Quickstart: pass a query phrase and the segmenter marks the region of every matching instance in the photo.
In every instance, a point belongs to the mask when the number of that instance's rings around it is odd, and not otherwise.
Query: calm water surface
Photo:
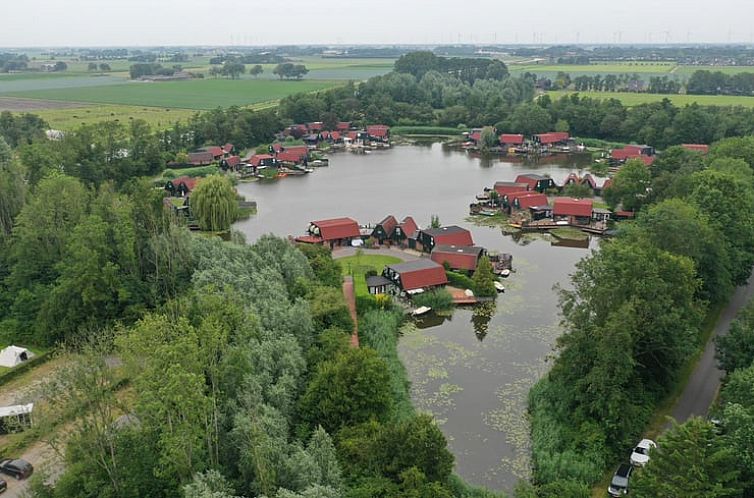
[[[410,214],[423,227],[435,213],[444,225],[457,224],[471,229],[476,243],[491,250],[512,253],[515,272],[505,283],[507,289],[490,312],[480,309],[457,309],[452,317],[433,317],[405,328],[399,352],[412,380],[412,396],[417,409],[430,412],[437,418],[456,458],[456,471],[471,483],[510,491],[518,479],[529,477],[529,430],[526,420],[526,399],[529,388],[548,368],[546,360],[560,331],[555,284],[565,286],[576,262],[588,254],[589,249],[557,246],[546,240],[531,237],[515,240],[497,228],[479,227],[467,222],[468,206],[478,192],[497,181],[512,181],[517,174],[533,172],[552,176],[557,182],[589,161],[575,157],[551,158],[538,164],[516,164],[500,160],[482,160],[435,144],[426,146],[402,146],[364,156],[343,153],[331,155],[331,166],[302,177],[291,177],[269,183],[240,184],[239,191],[249,199],[258,201],[258,215],[235,225],[251,242],[267,232],[282,236],[302,234],[311,220],[349,215],[363,224],[377,222],[389,213],[399,218]]]

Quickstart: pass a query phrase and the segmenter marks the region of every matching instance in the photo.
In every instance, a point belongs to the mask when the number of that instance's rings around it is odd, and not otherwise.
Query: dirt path
[[[14,457],[23,459],[32,463],[36,472],[42,471],[48,476],[51,481],[55,481],[62,472],[63,468],[62,462],[58,455],[46,442],[38,441],[31,446],[22,454]],[[2,476],[6,481],[8,485],[7,492],[3,494],[3,498],[18,498],[22,497],[29,487],[29,480],[18,481],[11,477],[7,476]]]
[[[354,324],[354,329],[351,338],[351,346],[357,348],[359,347],[358,325],[358,321],[357,317],[355,295],[353,278],[350,276],[344,276],[342,287],[344,297],[348,306],[350,314]]]
[[[683,392],[676,402],[671,415],[678,423],[682,423],[694,416],[705,416],[717,395],[723,374],[718,368],[715,358],[715,345],[714,340],[709,340],[703,353],[693,371]],[[731,323],[738,313],[754,296],[754,276],[745,285],[737,288],[728,304],[722,311],[714,328],[712,336],[713,338],[727,333]]]

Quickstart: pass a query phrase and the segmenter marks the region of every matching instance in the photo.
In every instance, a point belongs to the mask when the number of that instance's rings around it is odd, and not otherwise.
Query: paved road
[[[689,380],[683,393],[677,401],[671,416],[680,424],[694,416],[705,416],[717,395],[723,373],[718,368],[714,357],[715,349],[714,341],[710,340],[707,344],[704,351]],[[713,337],[726,334],[729,329],[731,322],[742,308],[754,297],[754,277],[752,277],[745,286],[738,287],[727,306],[722,311],[713,331]]]

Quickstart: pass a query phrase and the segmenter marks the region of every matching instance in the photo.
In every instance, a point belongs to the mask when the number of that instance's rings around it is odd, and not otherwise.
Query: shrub
[[[474,289],[474,284],[472,279],[467,276],[457,272],[451,271],[446,271],[447,278],[452,286],[464,289]]]
[[[423,306],[429,307],[436,311],[441,311],[451,309],[453,306],[453,298],[449,291],[445,289],[436,289],[416,295],[412,297],[413,304],[418,307]]]

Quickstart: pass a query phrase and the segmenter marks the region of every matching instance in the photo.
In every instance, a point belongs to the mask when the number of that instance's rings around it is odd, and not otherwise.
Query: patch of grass
[[[435,311],[448,311],[454,307],[453,297],[447,289],[443,288],[440,288],[414,295],[411,299],[412,303],[415,307],[420,307],[424,306],[432,308]]]
[[[629,107],[647,103],[656,102],[666,98],[670,100],[675,106],[683,106],[695,103],[708,106],[735,106],[754,107],[754,97],[742,96],[726,96],[666,94],[632,93],[630,92],[578,92],[570,91],[551,91],[546,93],[553,99],[558,99],[564,96],[576,93],[583,97],[588,97],[601,100],[610,99],[616,99],[621,101],[624,105]]]
[[[154,129],[163,130],[171,127],[177,122],[185,122],[196,112],[192,110],[168,108],[119,105],[92,105],[74,108],[52,109],[43,109],[30,111],[46,120],[53,129],[66,131],[73,130],[84,124],[93,124],[105,121],[117,121],[127,125],[130,121],[138,119],[146,121]]]
[[[7,96],[89,103],[116,104],[136,106],[174,108],[204,110],[218,107],[239,106],[278,100],[292,94],[320,90],[336,86],[338,82],[321,80],[285,81],[240,79],[234,80],[205,78],[186,81],[154,82],[130,82],[125,84],[38,90],[7,93]]]
[[[470,215],[465,220],[478,226],[489,227],[507,227],[510,221],[509,216],[501,211],[491,216],[479,215]]]
[[[338,259],[342,270],[342,275],[352,275],[354,279],[354,288],[357,296],[365,296],[369,295],[366,285],[366,273],[371,270],[381,274],[385,266],[391,264],[400,263],[401,259],[392,256],[367,254],[368,252],[359,256],[350,256]]]
[[[173,179],[181,176],[198,177],[205,177],[209,175],[218,173],[218,167],[214,165],[209,165],[207,166],[201,166],[178,169],[167,169],[162,173],[162,178],[167,179]]]

